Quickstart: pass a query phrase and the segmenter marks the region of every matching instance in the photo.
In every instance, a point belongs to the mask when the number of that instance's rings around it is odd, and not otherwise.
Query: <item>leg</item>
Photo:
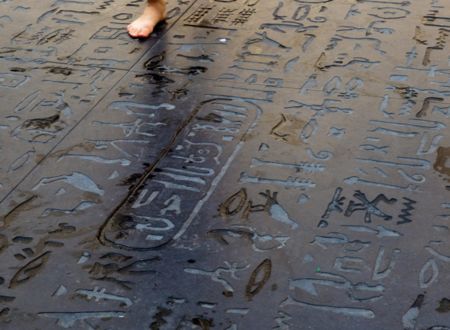
[[[166,7],[165,0],[148,0],[148,3],[141,16],[131,23],[128,27],[128,32],[132,37],[139,38],[145,38],[149,36],[153,31],[154,27],[161,21],[165,19],[166,11]]]

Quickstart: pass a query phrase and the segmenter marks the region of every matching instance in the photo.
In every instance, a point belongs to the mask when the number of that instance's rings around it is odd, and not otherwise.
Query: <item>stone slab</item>
[[[1,113],[2,178],[0,256],[4,266],[0,271],[0,319],[4,329],[46,328],[101,329],[421,329],[450,329],[448,286],[450,257],[448,253],[449,187],[449,71],[450,6],[443,0],[418,2],[381,0],[309,0],[266,2],[255,0],[207,1],[175,2],[169,8],[181,7],[175,20],[130,57],[125,48],[113,46],[115,64],[95,63],[85,54],[76,62],[37,63],[35,54],[19,66],[12,57],[1,57],[5,67],[2,88],[13,96]],[[79,110],[54,127],[32,119],[66,115],[68,106],[80,103]],[[38,22],[49,20],[82,2],[61,2],[48,5],[55,9]],[[2,3],[10,16],[27,11],[11,1]],[[73,76],[84,83],[64,90],[65,104],[59,88]],[[96,87],[99,95],[89,99],[94,75],[107,75]],[[94,14],[107,21],[123,9],[115,3],[108,13]],[[28,156],[28,150],[53,133],[55,137]],[[17,111],[22,99],[27,101],[24,114]],[[47,88],[45,79],[63,77]],[[42,88],[43,101],[31,93]],[[74,22],[57,21],[68,29]],[[99,28],[83,25],[91,34]],[[135,42],[120,33],[120,41]],[[32,127],[40,123],[45,134]],[[67,76],[61,70],[75,70]]]

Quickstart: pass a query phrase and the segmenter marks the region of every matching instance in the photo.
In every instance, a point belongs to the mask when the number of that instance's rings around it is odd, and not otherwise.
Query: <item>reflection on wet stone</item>
[[[0,328],[5,329],[260,329],[450,329],[448,289],[450,212],[450,155],[447,130],[450,116],[449,62],[450,6],[445,0],[404,1],[376,0],[282,0],[271,2],[259,0],[168,0],[168,20],[147,40],[130,39],[125,28],[146,4],[146,0],[17,2],[0,0],[0,95],[4,104],[0,111],[0,261]]]

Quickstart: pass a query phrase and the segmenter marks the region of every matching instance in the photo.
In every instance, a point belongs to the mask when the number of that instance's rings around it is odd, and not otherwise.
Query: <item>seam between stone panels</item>
[[[147,169],[142,175],[138,182],[134,185],[133,189],[130,190],[126,196],[114,209],[106,218],[104,223],[100,228],[98,232],[100,232],[105,225],[107,220],[111,218],[119,211],[121,207],[125,205],[129,198],[135,194],[147,180],[154,170],[158,165],[165,157],[176,143],[179,136],[192,121],[197,115],[200,111],[204,102],[200,102],[200,104],[194,108],[191,114],[178,128],[169,143],[161,151],[154,162]]]

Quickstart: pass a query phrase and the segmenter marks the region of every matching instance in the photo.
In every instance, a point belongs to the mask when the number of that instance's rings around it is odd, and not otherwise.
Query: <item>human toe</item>
[[[139,29],[137,29],[134,25],[130,24],[127,29],[129,34],[133,37],[137,37],[138,35]]]

